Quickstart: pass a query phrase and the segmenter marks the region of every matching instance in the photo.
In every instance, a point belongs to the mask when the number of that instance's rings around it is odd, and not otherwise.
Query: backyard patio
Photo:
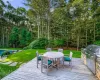
[[[70,65],[66,62],[65,61],[65,65],[64,67],[60,67],[58,70],[55,68],[50,69],[48,75],[45,74],[47,73],[41,73],[41,64],[39,64],[39,68],[37,68],[36,58],[34,58],[34,59],[27,63],[28,64],[23,65],[18,69],[2,79],[0,80],[97,80],[96,78],[91,72],[82,62],[80,58],[73,58],[73,59],[72,63],[73,62],[72,66],[68,66]]]
[[[100,80],[100,0],[0,0],[0,80],[97,80],[97,78]]]

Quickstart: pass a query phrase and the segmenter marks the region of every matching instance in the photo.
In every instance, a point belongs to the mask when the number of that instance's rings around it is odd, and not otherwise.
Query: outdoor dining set
[[[42,55],[39,54],[37,50],[36,52],[37,58],[37,69],[39,64],[41,61],[41,71],[43,74],[43,68],[46,68],[47,70],[47,75],[48,73],[48,69],[52,67],[58,69],[59,69],[60,66],[64,67],[65,64],[64,63],[65,61],[69,62],[69,66],[73,65],[72,64],[72,58],[73,52],[72,54],[71,50],[69,55],[64,55],[63,51],[64,50],[60,48],[60,49],[57,50],[59,51],[52,51],[52,49],[50,48],[45,49],[48,51],[46,52]]]

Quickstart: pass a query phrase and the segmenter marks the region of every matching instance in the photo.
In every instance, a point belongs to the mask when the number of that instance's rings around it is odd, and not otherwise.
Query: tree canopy
[[[55,43],[57,45],[56,43],[60,44],[59,40],[60,41],[63,41],[63,44],[60,45],[63,47],[75,47],[78,49],[82,47],[84,47],[90,44],[94,44],[99,42],[97,41],[100,41],[100,1],[98,0],[67,0],[69,1],[63,0],[26,0],[24,4],[30,8],[27,10],[24,8],[22,7],[14,8],[8,1],[6,5],[3,1],[4,0],[0,0],[0,47],[9,47],[13,46],[14,47],[24,47],[31,43],[34,40],[41,38],[46,38],[50,41],[53,41],[54,44],[52,44],[52,47]]]

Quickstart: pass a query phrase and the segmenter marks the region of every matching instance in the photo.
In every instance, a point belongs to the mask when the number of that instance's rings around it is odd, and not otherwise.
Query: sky
[[[3,0],[4,2],[9,1],[13,7],[14,5],[15,8],[20,7],[25,7],[26,8],[23,3],[24,3],[24,0]]]
[[[3,0],[5,3],[8,1],[12,4],[11,5],[15,7],[15,8],[19,7],[23,7],[27,9],[29,9],[23,4],[25,0]],[[67,3],[69,0],[66,0]]]

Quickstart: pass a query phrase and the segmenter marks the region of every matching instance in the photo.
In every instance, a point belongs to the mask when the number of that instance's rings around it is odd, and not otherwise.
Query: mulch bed
[[[60,48],[63,48],[65,50],[77,50],[77,48],[71,47],[57,47],[52,49],[56,50]],[[81,50],[80,48],[79,50]]]

